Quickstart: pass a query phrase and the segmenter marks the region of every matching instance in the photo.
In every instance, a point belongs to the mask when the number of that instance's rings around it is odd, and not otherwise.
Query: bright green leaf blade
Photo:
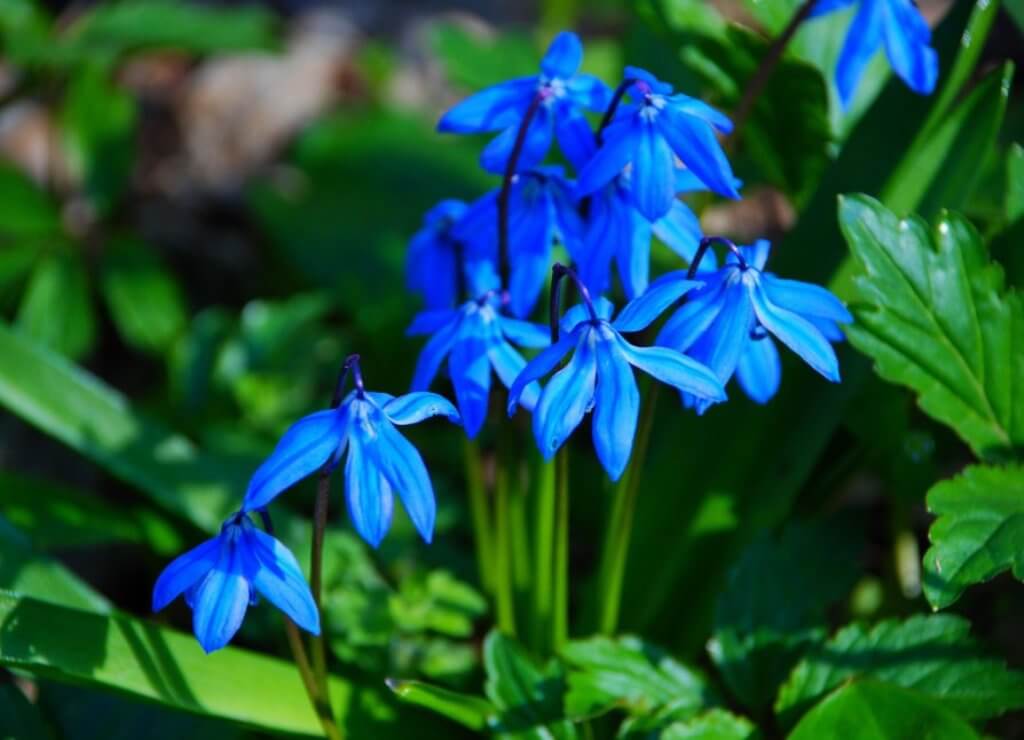
[[[471,729],[481,731],[487,728],[488,724],[496,713],[496,709],[490,702],[480,697],[464,694],[418,681],[403,681],[388,679],[386,684],[402,701],[429,709]]]
[[[1003,453],[1024,443],[1024,405],[1014,401],[1024,382],[1024,353],[1015,349],[1024,346],[1024,311],[1018,295],[1004,291],[1002,269],[990,262],[978,233],[963,217],[947,213],[931,231],[917,218],[902,220],[876,201],[862,195],[844,199],[840,207],[843,234],[865,273],[856,283],[867,305],[856,311],[857,320],[847,331],[853,345],[874,359],[876,370],[883,379],[909,387],[918,394],[920,407],[935,419],[953,428],[980,457]]]
[[[543,672],[513,639],[494,630],[488,634],[484,644],[484,660],[487,677],[485,688],[486,694],[501,713],[495,729],[512,737],[533,740],[570,740],[578,736],[571,722],[562,718],[562,678],[554,665]]]
[[[1005,211],[1005,220],[1007,224],[1014,224],[1024,216],[1024,147],[1015,142],[1011,147],[1007,157],[1007,177]]]
[[[96,329],[94,312],[85,267],[75,255],[54,255],[36,264],[18,311],[17,324],[21,331],[60,353],[72,358],[80,357],[90,350],[95,340]]]
[[[176,338],[183,333],[187,322],[184,298],[172,275],[161,265],[150,246],[131,240],[120,240],[110,246],[103,263],[102,290],[112,317],[120,333],[127,342],[141,350],[154,353],[168,352]]]
[[[929,491],[927,501],[929,511],[938,517],[929,530],[930,548],[924,556],[924,593],[933,608],[945,608],[954,603],[968,586],[988,580],[1009,569],[1018,580],[1024,579],[1024,466],[1011,466],[1003,468],[972,466],[953,479],[940,482]]]
[[[569,666],[568,689],[565,699],[566,712],[572,717],[590,717],[618,708],[640,715],[652,713],[671,705],[675,717],[683,717],[718,703],[704,676],[699,672],[682,664],[660,649],[632,636],[617,638],[598,637],[570,642],[563,648],[562,655]]]
[[[779,693],[775,709],[783,726],[788,727],[796,723],[800,716],[831,690],[853,679],[870,678],[919,692],[934,699],[968,719],[984,719],[1024,706],[1024,674],[1008,670],[1002,660],[991,658],[970,635],[970,624],[964,619],[950,615],[918,615],[904,621],[887,620],[868,630],[864,625],[852,624],[841,630],[824,645],[807,656],[795,669]]]
[[[318,736],[322,731],[293,665],[231,646],[206,656],[193,637],[118,614],[108,616],[91,614],[11,594],[0,594],[0,664],[61,682],[82,683],[99,688],[120,691],[176,709],[228,719],[264,730]],[[339,679],[330,680],[332,703],[340,723],[355,737],[407,737],[410,730],[397,723],[384,727],[390,712],[371,691],[358,689]]]
[[[59,233],[61,228],[60,215],[55,205],[46,194],[22,172],[11,164],[0,161],[0,236],[13,240],[17,238],[48,237]]]
[[[968,723],[940,703],[913,691],[880,682],[867,680],[849,684],[836,691],[808,713],[789,736],[787,740],[822,740],[826,738],[841,738],[845,740],[906,740],[910,738],[926,738],[930,740],[978,740],[978,736]]]
[[[764,538],[751,544],[731,572],[717,603],[714,632],[707,649],[726,683],[745,706],[758,709],[768,706],[791,668],[811,645],[824,638],[824,610],[831,603],[845,595],[854,584],[857,574],[856,560],[858,545],[849,528],[824,524],[791,526],[777,541]],[[828,551],[831,555],[823,561],[819,555]]]
[[[761,735],[756,727],[748,720],[720,709],[715,709],[707,713],[685,722],[673,723],[663,730],[659,740],[754,740]]]
[[[52,740],[53,736],[45,725],[37,707],[30,703],[20,689],[12,683],[0,684],[0,740]]]

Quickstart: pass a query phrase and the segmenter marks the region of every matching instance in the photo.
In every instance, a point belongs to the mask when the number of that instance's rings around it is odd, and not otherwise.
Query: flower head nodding
[[[453,235],[454,227],[467,210],[467,205],[460,200],[448,199],[439,203],[425,214],[423,226],[410,241],[407,259],[407,285],[410,291],[423,295],[427,309],[449,308],[455,304],[459,287],[460,258],[464,258]]]
[[[688,357],[664,347],[637,347],[626,341],[619,333],[643,330],[657,315],[641,311],[624,312],[615,322],[611,321],[612,305],[606,300],[591,301],[587,290],[570,269],[556,263],[552,292],[552,318],[557,321],[556,312],[559,278],[565,274],[576,282],[584,302],[567,311],[560,323],[563,329],[562,338],[557,337],[558,323],[553,323],[552,344],[528,363],[511,388],[509,396],[509,414],[513,413],[522,394],[529,385],[551,372],[569,352],[574,352],[567,365],[553,375],[542,391],[533,413],[533,431],[542,454],[550,459],[589,412],[593,411],[592,434],[598,457],[609,476],[616,481],[624,471],[631,454],[639,414],[639,395],[633,368],[644,371],[656,379],[702,399],[720,401],[726,399],[722,385],[708,368]],[[696,289],[700,284],[693,281],[688,289]]]
[[[432,539],[436,508],[431,482],[423,461],[415,448],[394,426],[413,424],[432,416],[441,415],[456,423],[460,422],[459,414],[450,402],[437,394],[420,392],[398,397],[364,390],[357,357],[353,354],[344,365],[353,372],[355,387],[336,407],[304,417],[287,430],[271,455],[254,473],[244,499],[243,511],[262,510],[277,495],[300,480],[326,466],[336,467],[347,450],[348,457],[345,468],[345,489],[347,508],[357,532],[375,548],[380,543],[390,526],[394,494],[398,495],[417,530],[427,543]],[[345,379],[344,371],[339,380],[339,390]]]
[[[248,515],[240,512],[231,516],[223,525],[218,535],[176,558],[162,572],[153,589],[152,610],[160,611],[182,594],[193,611],[193,630],[202,647],[208,654],[227,645],[240,627],[249,605],[256,603],[257,595],[261,594],[301,628],[314,634],[320,633],[319,613],[308,585],[294,556],[279,540],[255,527]]]
[[[420,354],[412,384],[413,391],[426,390],[446,358],[455,396],[467,435],[472,439],[480,432],[487,412],[492,370],[506,387],[510,386],[527,363],[513,345],[534,348],[548,346],[548,334],[544,327],[502,315],[502,295],[493,287],[454,310],[424,311],[417,316],[408,330],[409,334],[433,334]],[[533,384],[524,389],[522,403],[531,411],[539,394],[537,385]]]
[[[859,7],[848,31],[837,65],[836,83],[843,108],[848,108],[855,94],[857,86],[866,66],[883,45],[893,70],[915,93],[929,94],[934,90],[938,75],[938,57],[931,45],[931,30],[913,0],[818,0],[812,12],[812,16],[821,16],[858,3]]]
[[[656,221],[668,213],[676,194],[675,183],[676,157],[713,192],[735,199],[739,198],[730,164],[715,135],[715,129],[728,134],[732,128],[730,120],[723,114],[697,99],[681,94],[672,94],[672,87],[640,69],[627,66],[625,73],[628,90],[635,103],[619,105],[613,119],[603,133],[601,146],[578,174],[577,194],[583,196],[593,192],[619,174],[628,164],[632,164],[633,199],[639,211],[650,221]]]
[[[683,352],[711,368],[724,385],[735,373],[742,388],[750,398],[764,404],[776,394],[781,376],[781,364],[773,336],[791,349],[816,371],[832,382],[840,380],[838,361],[829,341],[839,341],[844,337],[837,324],[852,322],[852,316],[838,299],[826,289],[809,283],[783,279],[763,271],[771,245],[763,239],[748,247],[738,247],[719,236],[703,240],[690,270],[666,274],[653,283],[645,293],[626,309],[660,314],[686,294],[686,301],[665,323],[657,338],[657,344]],[[725,244],[730,252],[723,267],[710,272],[700,271],[701,288],[694,290],[689,285],[703,256],[714,242]],[[702,413],[710,404],[707,400],[684,395],[684,401]]]
[[[593,134],[582,111],[602,111],[611,99],[611,91],[602,81],[591,75],[578,73],[583,52],[579,38],[571,32],[562,32],[554,38],[540,64],[540,74],[500,83],[475,93],[448,111],[440,120],[437,129],[443,132],[464,133],[502,132],[483,150],[481,165],[490,172],[502,173],[512,152],[520,123],[532,107],[536,107],[529,125],[518,165],[519,169],[529,169],[543,161],[555,135],[570,161],[581,161],[593,149]]]

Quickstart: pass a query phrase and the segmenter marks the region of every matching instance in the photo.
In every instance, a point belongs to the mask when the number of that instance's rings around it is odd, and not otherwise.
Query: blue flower
[[[931,45],[931,31],[913,0],[818,0],[812,12],[813,16],[821,16],[859,2],[859,8],[848,31],[838,62],[836,80],[841,103],[845,109],[850,105],[863,72],[869,62],[883,44],[888,58],[896,74],[916,93],[929,94],[934,90],[938,75],[938,57]]]
[[[536,113],[529,126],[517,169],[529,169],[542,162],[550,147],[553,133],[571,161],[579,161],[593,144],[593,134],[582,110],[602,111],[611,101],[611,91],[602,81],[591,75],[578,73],[583,52],[579,38],[571,32],[562,32],[554,38],[541,62],[541,74],[512,80],[489,87],[469,97],[448,111],[439,121],[438,130],[444,132],[463,133],[502,132],[486,147],[481,156],[481,164],[489,172],[502,173],[512,150],[520,124],[532,105],[537,105]]]
[[[458,406],[467,435],[472,438],[478,434],[486,417],[491,381],[491,368],[505,386],[509,387],[527,363],[513,345],[538,348],[550,344],[547,328],[501,315],[501,299],[495,290],[490,290],[454,310],[425,311],[418,315],[408,330],[409,334],[433,334],[421,352],[412,384],[413,391],[426,390],[446,358]],[[539,393],[537,383],[524,388],[522,404],[532,411]]]
[[[578,253],[582,224],[572,194],[572,183],[564,178],[561,167],[544,167],[516,175],[511,187],[509,205],[509,307],[513,315],[520,318],[529,315],[545,283],[551,262],[551,249],[556,242],[562,243],[571,254]],[[455,230],[456,237],[468,245],[473,253],[497,263],[498,191],[492,191],[474,202]]]
[[[247,515],[240,512],[227,519],[218,535],[176,558],[162,572],[154,587],[152,605],[154,611],[160,611],[182,594],[193,611],[193,630],[203,649],[208,653],[224,647],[239,629],[249,605],[255,603],[260,593],[300,627],[314,634],[320,633],[319,614],[311,593],[294,556],[280,541],[255,527]]]
[[[840,301],[826,289],[812,284],[783,279],[763,271],[770,248],[769,242],[761,240],[749,247],[740,247],[729,255],[723,267],[714,271],[698,273],[703,286],[693,291],[685,271],[669,273],[652,283],[645,294],[631,303],[627,310],[657,313],[667,309],[688,292],[686,302],[664,323],[656,343],[683,352],[711,368],[724,385],[735,373],[743,391],[757,403],[765,403],[777,392],[781,375],[781,363],[772,336],[778,339],[828,380],[838,382],[840,378],[837,358],[829,342],[842,340],[843,335],[837,323],[851,323],[852,317]],[[702,413],[710,404],[704,399],[684,396],[684,400]]]
[[[592,409],[592,436],[599,460],[611,478],[616,481],[624,471],[630,457],[638,421],[639,393],[633,371],[634,366],[661,381],[700,398],[717,401],[726,399],[722,385],[707,367],[675,351],[661,347],[637,347],[626,341],[619,332],[640,331],[652,322],[658,314],[641,310],[624,311],[615,322],[609,322],[613,307],[606,299],[599,299],[592,309],[578,304],[562,318],[563,336],[529,362],[512,386],[509,396],[509,414],[513,413],[522,394],[530,384],[553,371],[567,353],[574,352],[567,365],[554,374],[542,391],[533,413],[533,430],[540,451],[549,460]],[[694,289],[700,284],[692,281],[686,289]]]
[[[407,285],[410,291],[420,294],[424,297],[427,309],[451,308],[457,300],[459,259],[465,255],[459,255],[459,247],[452,233],[453,227],[467,210],[466,204],[459,200],[449,199],[441,202],[425,214],[423,227],[415,234],[410,242],[407,260]]]
[[[728,134],[733,126],[725,115],[698,100],[682,94],[672,94],[672,87],[639,68],[626,67],[625,78],[631,81],[630,94],[638,103],[620,105],[613,120],[603,133],[602,145],[579,173],[577,191],[580,196],[593,192],[619,174],[626,165],[632,164],[632,195],[637,208],[650,221],[655,222],[669,212],[675,197],[675,156],[679,158],[688,169],[713,192],[735,199],[739,198],[730,164],[715,135],[715,129]]]
[[[436,508],[431,482],[422,459],[415,448],[394,426],[417,423],[431,416],[441,415],[458,424],[460,416],[450,402],[437,394],[418,392],[398,397],[365,391],[358,373],[356,387],[337,408],[314,413],[301,419],[288,429],[271,455],[254,473],[245,496],[243,508],[247,512],[262,509],[282,491],[328,464],[336,467],[347,450],[348,456],[345,467],[345,493],[349,514],[358,533],[374,547],[379,545],[390,526],[394,492],[400,497],[410,518],[424,540],[429,543],[432,537]]]

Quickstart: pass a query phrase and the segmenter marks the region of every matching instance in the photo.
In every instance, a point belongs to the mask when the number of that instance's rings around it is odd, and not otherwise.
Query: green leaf
[[[102,290],[112,317],[122,337],[130,344],[143,351],[160,354],[169,351],[176,339],[184,332],[187,321],[184,299],[174,278],[159,262],[149,245],[126,239],[113,242],[104,256],[102,279]]]
[[[95,342],[96,324],[85,267],[76,255],[54,255],[41,260],[33,271],[18,311],[17,326],[27,335],[71,358],[77,358],[89,352]]]
[[[681,718],[718,703],[703,674],[678,662],[662,650],[635,637],[627,636],[616,639],[598,637],[570,642],[563,648],[562,656],[570,666],[565,704],[569,716],[582,718],[601,714],[619,707],[634,715],[646,715],[670,706],[673,716]]]
[[[761,735],[755,726],[747,719],[720,709],[714,709],[707,713],[685,722],[677,722],[670,725],[661,733],[660,740],[754,740]]]
[[[293,664],[231,646],[206,656],[193,637],[119,614],[105,615],[91,614],[15,595],[0,593],[0,664],[63,683],[77,683],[125,693],[165,706],[198,714],[220,717],[268,731],[320,736],[322,731]],[[375,693],[333,677],[330,682],[330,693],[337,718],[351,737],[408,737],[412,729],[394,721],[394,715]]]
[[[6,57],[16,65],[38,63],[47,58],[47,51],[52,47],[51,34],[52,22],[35,0],[5,0],[0,6],[0,41]],[[0,196],[0,204],[5,200]]]
[[[931,546],[924,556],[923,590],[930,604],[937,609],[948,607],[956,601],[969,585],[986,581],[1009,569],[1018,580],[1024,580],[1024,483],[1024,467],[1015,465],[1002,468],[975,466],[967,468],[958,477],[938,483],[927,493],[927,505],[930,512],[937,516],[929,531]]]
[[[855,311],[857,320],[847,331],[853,345],[874,359],[876,371],[885,380],[907,386],[918,394],[920,407],[930,416],[953,428],[980,457],[1003,453],[1024,443],[1024,405],[1015,402],[1024,381],[1024,354],[1014,349],[1024,345],[1024,313],[1019,295],[1005,291],[1000,267],[990,262],[978,233],[963,217],[946,213],[931,231],[919,218],[901,219],[877,202],[862,195],[843,199],[840,207],[843,232],[849,245],[866,272],[856,283],[867,304]]]
[[[1024,147],[1017,143],[1013,143],[1006,158],[1007,166],[1007,180],[1005,210],[1005,220],[1007,224],[1014,224],[1024,216]]]
[[[275,40],[273,16],[269,12],[254,6],[226,8],[215,8],[169,0],[122,0],[95,6],[85,14],[69,29],[66,42],[80,53],[122,53],[144,49],[165,48],[203,54],[225,51],[261,50],[273,47]]]
[[[970,635],[970,624],[962,618],[950,615],[918,615],[904,621],[886,620],[869,629],[858,623],[844,628],[825,644],[808,655],[795,669],[779,693],[774,709],[784,727],[792,726],[802,714],[831,690],[853,679],[869,678],[916,691],[937,701],[967,719],[986,719],[1024,706],[1024,674],[1008,670],[1002,660],[990,658]]]
[[[495,707],[485,699],[456,692],[451,690],[417,681],[403,681],[387,679],[387,685],[402,701],[429,709],[471,729],[481,731],[487,728],[496,712]]]
[[[60,233],[61,223],[59,211],[48,195],[44,192],[21,171],[11,164],[0,160],[0,236],[13,241],[18,238],[51,237]]]
[[[450,23],[439,23],[431,31],[431,45],[434,53],[439,57],[447,75],[453,82],[474,91],[513,78],[537,74],[540,57],[534,44],[528,36],[514,33],[504,33],[488,39],[472,33],[463,27]]]
[[[128,185],[134,161],[134,139],[137,113],[134,99],[113,84],[110,78],[112,71],[109,64],[91,63],[79,66],[69,82],[60,115],[61,133],[71,175],[100,215],[109,212]]]
[[[484,644],[484,660],[487,677],[485,688],[488,697],[501,713],[495,729],[507,737],[539,740],[552,739],[567,740],[578,737],[572,722],[562,718],[562,706],[563,680],[555,663],[543,671],[537,667],[523,649],[512,639],[495,630],[488,634]]]
[[[790,526],[777,540],[763,538],[751,544],[731,571],[717,603],[714,632],[707,649],[726,683],[744,705],[756,709],[768,706],[791,668],[811,645],[825,638],[824,613],[826,607],[847,594],[858,576],[856,561],[859,542],[850,532],[850,527],[819,523]],[[821,552],[829,552],[829,557],[823,560]]]
[[[18,687],[12,683],[2,683],[0,687],[0,740],[52,740],[53,736],[46,727],[38,709],[29,701]]]
[[[792,733],[788,736],[788,740],[821,740],[825,738],[841,738],[845,740],[905,740],[909,738],[927,738],[931,740],[978,740],[978,736],[968,723],[940,703],[913,691],[880,682],[867,680],[849,684],[837,690],[806,715]]]

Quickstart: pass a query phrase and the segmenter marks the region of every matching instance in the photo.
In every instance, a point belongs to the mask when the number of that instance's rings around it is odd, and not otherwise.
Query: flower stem
[[[552,653],[557,654],[568,638],[569,582],[569,451],[564,447],[556,453],[555,466],[555,507],[553,575],[554,583],[553,596]]]
[[[632,527],[646,453],[648,448],[659,386],[652,383],[645,398],[639,426],[638,434],[631,461],[623,477],[614,488],[614,498],[612,511],[608,524],[599,573],[599,604],[600,616],[599,629],[602,634],[611,635],[617,630],[623,584],[632,531]]]
[[[319,475],[314,512],[314,524],[311,554],[311,589],[320,618],[321,624],[324,624],[322,604],[322,575],[324,538],[328,514],[330,482],[330,470],[325,467]],[[323,696],[327,696],[327,682],[326,653],[322,630],[320,634],[311,636],[311,646],[313,670],[319,690]]]
[[[596,135],[596,140],[599,147],[603,144],[603,135],[605,130],[612,120],[624,96],[631,86],[636,83],[636,79],[626,78],[619,85],[614,92],[611,100],[601,119]]]
[[[498,267],[501,278],[501,285],[506,288],[509,284],[509,219],[511,187],[525,142],[529,127],[546,97],[543,93],[537,92],[526,111],[520,124],[515,141],[504,171],[502,185],[497,201],[498,217]]]
[[[512,561],[510,503],[510,472],[500,454],[495,477],[495,572],[497,623],[500,630],[510,636],[516,636],[516,627]]]
[[[483,476],[479,445],[467,437],[464,452],[467,485],[474,532],[475,546],[481,585],[487,593],[493,594],[495,589],[494,554],[494,547],[491,518]]]
[[[802,23],[810,14],[817,0],[806,0],[793,15],[786,27],[775,40],[761,61],[755,74],[747,84],[732,117],[734,126],[729,142],[734,145],[739,139],[741,131],[768,81],[778,65],[786,48]]]
[[[309,699],[321,723],[325,736],[331,740],[342,740],[343,736],[334,719],[327,692],[321,693],[314,675],[297,626],[289,618],[285,617],[286,632],[291,650]]]
[[[555,484],[555,466],[549,462],[543,461],[536,466],[536,482],[535,495],[536,505],[534,530],[536,538],[533,613],[531,636],[534,648],[540,656],[547,654],[553,628],[554,574],[553,566],[555,545],[554,538],[556,507]]]

